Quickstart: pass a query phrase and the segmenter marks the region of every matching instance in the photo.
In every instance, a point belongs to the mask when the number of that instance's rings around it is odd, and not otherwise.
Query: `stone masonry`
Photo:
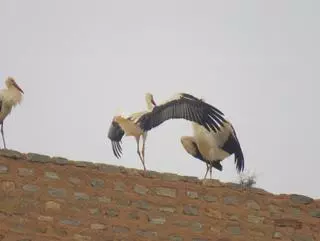
[[[71,161],[64,158],[54,157],[32,153],[24,154],[10,150],[0,150],[0,241],[43,241],[68,240],[72,241],[147,240],[191,241],[268,241],[273,240],[296,241],[320,241],[320,201],[298,194],[288,194],[275,195],[258,188],[244,189],[234,183],[222,183],[216,180],[202,181],[194,177],[180,176],[168,173],[149,172],[147,177],[143,177],[140,170],[95,163]]]

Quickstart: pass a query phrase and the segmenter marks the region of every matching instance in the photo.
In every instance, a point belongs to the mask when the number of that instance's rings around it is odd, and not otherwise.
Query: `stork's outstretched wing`
[[[112,148],[114,155],[118,158],[120,158],[122,153],[121,140],[124,135],[124,131],[123,130],[117,122],[113,121],[112,121],[111,125],[109,128],[108,134],[108,138],[110,139],[112,144]]]
[[[167,120],[172,119],[185,119],[190,121],[195,122],[205,127],[209,132],[211,128],[215,132],[219,130],[225,120],[223,116],[224,115],[220,110],[201,100],[189,94],[181,93],[176,97],[169,101],[163,104],[154,107],[152,111],[146,113],[139,118],[138,122],[143,131],[147,131],[158,126]]]

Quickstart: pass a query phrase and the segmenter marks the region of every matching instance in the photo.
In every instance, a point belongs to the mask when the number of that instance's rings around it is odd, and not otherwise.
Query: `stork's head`
[[[22,93],[24,93],[23,91],[19,86],[14,79],[15,78],[9,77],[8,77],[5,82],[6,85],[8,89],[12,88],[16,88],[17,89]]]
[[[147,103],[150,103],[154,105],[155,107],[156,105],[156,104],[154,100],[153,95],[150,93],[146,93],[145,95],[145,99]]]

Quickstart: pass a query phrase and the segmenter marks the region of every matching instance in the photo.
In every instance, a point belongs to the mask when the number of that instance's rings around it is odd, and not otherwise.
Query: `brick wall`
[[[142,177],[139,170],[87,162],[76,162],[65,159],[31,153],[23,154],[13,151],[0,150],[0,241],[55,240],[91,241],[126,240],[141,240],[202,241],[213,240],[227,241],[234,240],[267,240],[320,241],[320,200],[314,200],[308,197],[296,194],[288,195],[274,195],[261,189],[241,189],[238,184],[222,183],[216,180],[203,182],[196,178],[154,172],[150,172],[148,177]]]

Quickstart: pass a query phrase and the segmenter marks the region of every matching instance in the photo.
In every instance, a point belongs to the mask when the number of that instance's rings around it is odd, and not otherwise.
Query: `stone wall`
[[[261,189],[244,189],[234,183],[222,183],[216,180],[202,181],[194,177],[188,177],[165,173],[149,172],[148,177],[143,177],[140,170],[87,162],[76,162],[65,159],[31,153],[25,154],[7,150],[0,152],[0,241],[55,240],[86,241],[131,240],[151,240],[194,241],[266,240],[320,241],[320,201],[304,196],[295,194],[287,195],[274,195]]]

